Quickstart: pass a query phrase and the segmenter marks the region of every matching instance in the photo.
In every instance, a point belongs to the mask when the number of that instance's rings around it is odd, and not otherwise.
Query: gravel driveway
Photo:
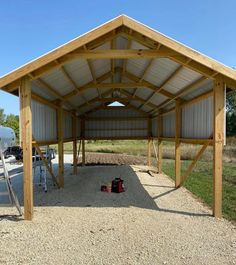
[[[47,193],[43,192],[41,187],[35,186],[35,209],[34,220],[30,222],[14,216],[17,211],[13,208],[6,208],[0,207],[0,255],[0,264],[54,264],[88,264],[105,265],[136,264],[145,265],[174,264],[219,265],[236,264],[236,233],[235,226],[224,219],[218,220],[210,216],[211,211],[199,202],[187,191],[183,187],[175,191],[173,182],[167,176],[159,174],[153,175],[143,172],[143,166],[94,166],[79,168],[77,176],[72,175],[70,166],[71,156],[66,156],[67,165],[66,167],[65,188],[59,190],[50,185]],[[99,188],[103,184],[109,183],[115,177],[122,177],[125,182],[126,191],[120,194],[106,193],[100,192]],[[16,187],[21,199],[22,179],[22,174],[13,178],[13,183]]]

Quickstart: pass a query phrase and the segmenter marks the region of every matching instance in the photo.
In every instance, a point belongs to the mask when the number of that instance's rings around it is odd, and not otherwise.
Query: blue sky
[[[95,27],[121,14],[125,14],[207,55],[231,67],[236,67],[236,21],[235,16],[236,4],[236,0],[200,0],[196,1],[192,0],[167,0],[163,1],[155,0],[138,1],[118,0],[101,1],[49,0],[32,1],[26,0],[2,0],[0,3],[0,76],[1,76],[25,63]],[[11,113],[18,114],[19,107],[18,98],[2,92],[0,92],[0,108],[4,108],[6,113]]]

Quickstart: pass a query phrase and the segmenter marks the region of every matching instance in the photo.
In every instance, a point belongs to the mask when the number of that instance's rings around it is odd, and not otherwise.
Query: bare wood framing
[[[126,71],[125,74],[125,76],[131,80],[131,81],[135,82],[139,82],[139,77],[136,76],[131,73],[130,73]],[[141,82],[147,86],[145,87],[147,87],[155,91],[158,91],[159,87],[158,87],[151,83],[145,80],[144,80]],[[172,99],[176,96],[171,93],[163,89],[159,92],[159,93],[168,98]]]
[[[78,163],[77,158],[77,120],[76,111],[74,111],[74,114],[72,118],[72,123],[73,139],[73,174],[76,175],[77,175],[77,161]]]
[[[156,50],[146,49],[123,49],[101,50],[89,50],[85,51],[82,49],[70,53],[63,56],[63,60],[72,60],[80,58],[85,59],[109,59],[111,58],[116,59],[147,58],[163,58],[172,56],[175,57],[179,57],[180,55],[175,52],[169,51]]]
[[[206,149],[209,145],[210,141],[208,142],[206,142],[200,149],[196,155],[194,159],[191,163],[187,169],[185,173],[181,178],[181,184],[179,185],[183,185],[183,184],[187,178],[191,173],[197,163],[203,154]]]
[[[82,139],[82,166],[85,166],[86,161],[85,160],[85,139]]]
[[[213,172],[214,194],[214,199],[213,212],[214,216],[220,218],[222,215],[222,152],[224,141],[224,83],[222,78],[217,78],[214,85],[214,132],[213,137],[214,141],[213,146]]]
[[[193,60],[190,66],[201,69],[206,68],[204,72],[208,70],[219,72],[231,78],[236,79],[235,77],[235,73],[233,70],[226,67],[212,59],[209,58],[173,40],[149,28],[144,25],[126,17],[124,17],[123,20],[123,24],[134,31],[139,32],[143,35],[152,40],[162,44],[172,50],[177,51],[185,56]],[[195,65],[194,63],[195,60]]]
[[[58,142],[58,149],[59,163],[58,176],[58,180],[60,187],[64,188],[64,146],[63,142],[64,134],[63,135],[64,127],[64,117],[63,110],[61,104],[62,103],[59,103],[59,107],[57,111],[57,124]]]
[[[49,166],[49,165],[42,152],[38,144],[37,145],[37,141],[33,140],[35,141],[34,146],[38,154],[46,167],[51,176],[54,183],[59,187],[60,187],[58,182],[52,170]]]
[[[90,82],[80,87],[79,87],[71,92],[67,94],[64,97],[63,95],[64,100],[67,100],[82,93],[83,93],[83,91],[94,86],[93,80],[92,82]],[[106,80],[111,77],[112,74],[109,70],[109,72],[97,78],[97,82],[100,83]]]
[[[162,116],[158,116],[158,121],[157,119],[158,125],[157,123],[158,131],[158,172],[161,173],[162,173],[162,145],[163,147],[161,136],[162,138],[163,130],[163,121]]]
[[[176,125],[176,131],[175,136],[176,134],[175,141],[175,186],[176,188],[180,186],[181,182],[181,144],[180,140],[181,134],[181,112],[180,103],[178,99],[176,102],[176,117],[175,121]]]
[[[175,95],[172,99],[168,99],[159,105],[157,107],[154,111],[151,111],[151,113],[154,112],[154,113],[165,106],[166,105],[172,102],[173,100],[178,99],[185,94],[190,91],[198,87],[202,84],[207,80],[205,77],[202,77],[188,85],[182,89],[176,94]]]
[[[151,144],[152,140],[149,136],[148,141],[148,166],[150,167],[152,163],[151,162]]]
[[[20,97],[20,109],[21,131],[21,136],[23,151],[23,158],[24,164],[23,162],[24,182],[24,218],[27,220],[32,220],[33,216],[33,187],[32,164],[32,123],[31,100],[31,83],[29,77],[24,77],[26,78],[22,78],[20,87],[19,91]]]

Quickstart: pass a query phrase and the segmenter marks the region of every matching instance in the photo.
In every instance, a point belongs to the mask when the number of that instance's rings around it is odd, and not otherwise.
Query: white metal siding
[[[81,119],[77,118],[77,137],[80,137],[81,135]]]
[[[99,110],[95,112],[90,114],[88,119],[85,122],[85,138],[89,138],[115,138],[148,137],[148,119],[138,112],[134,110],[130,109],[125,109],[113,107],[108,109]],[[133,118],[140,117],[144,117],[143,119],[131,119],[127,120],[126,118]],[[102,120],[103,117],[109,118],[109,120],[106,119]],[[119,117],[119,120],[115,119]],[[111,119],[114,118],[114,120]]]
[[[64,127],[63,125],[64,136],[63,134],[64,139],[72,138],[72,116],[68,113],[64,112],[64,116],[63,114],[64,120]]]
[[[32,101],[32,126],[33,134],[34,138],[38,141],[53,141],[57,140],[57,123],[56,119],[57,115],[56,114],[56,110],[46,105],[37,102],[33,100]]]
[[[158,118],[157,117],[153,119],[152,120],[152,136],[154,137],[158,137]]]
[[[97,138],[106,138],[104,137],[112,138],[119,137],[123,138],[128,137],[126,138],[135,137],[147,137],[148,133],[147,128],[148,128],[147,124],[147,120],[131,120],[127,121],[123,120],[118,120],[120,121],[114,120],[99,121],[97,120],[86,120],[85,123],[85,137],[88,138],[94,137]]]
[[[165,115],[163,115],[163,137],[175,137],[175,112],[170,112],[172,113],[169,113]]]
[[[208,98],[190,106],[186,106],[182,111],[182,137],[187,138],[207,138],[211,136],[213,131],[213,99],[214,98],[210,97]]]

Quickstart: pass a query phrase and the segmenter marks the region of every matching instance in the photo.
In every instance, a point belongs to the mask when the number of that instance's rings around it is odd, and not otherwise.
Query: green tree
[[[234,91],[227,93],[226,102],[226,112],[227,110],[226,117],[226,126],[227,136],[235,136],[236,134],[236,92]]]
[[[4,113],[4,109],[1,109],[0,107],[0,125],[4,126],[4,124],[6,116]]]
[[[7,114],[4,125],[7,127],[8,127],[12,128],[15,132],[17,140],[18,138],[19,140],[19,116],[17,115],[9,114],[8,116]]]

